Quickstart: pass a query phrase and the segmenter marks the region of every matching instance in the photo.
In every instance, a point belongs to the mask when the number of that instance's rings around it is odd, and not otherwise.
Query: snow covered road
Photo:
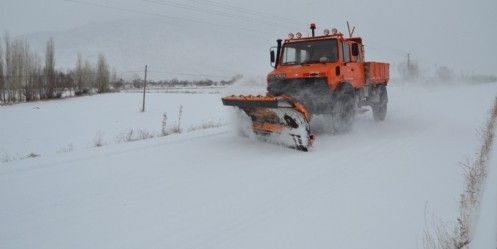
[[[0,248],[311,248],[420,248],[423,230],[433,217],[451,221],[457,217],[459,196],[463,188],[463,170],[459,165],[466,160],[471,160],[479,146],[479,131],[485,122],[497,92],[497,84],[422,87],[392,84],[389,88],[389,113],[385,122],[375,123],[369,113],[359,116],[350,135],[325,135],[325,126],[317,117],[312,124],[317,134],[317,140],[310,152],[305,153],[236,136],[229,126],[180,134],[129,143],[113,144],[97,148],[80,149],[64,153],[48,153],[36,158],[0,163]],[[226,109],[222,107],[218,96],[210,95],[190,106],[227,119]]]

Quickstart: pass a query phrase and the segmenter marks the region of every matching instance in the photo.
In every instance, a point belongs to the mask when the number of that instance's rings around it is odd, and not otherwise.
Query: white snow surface
[[[330,248],[421,248],[423,231],[432,221],[432,217],[454,223],[458,213],[459,194],[463,191],[464,173],[460,163],[473,159],[479,147],[481,130],[487,120],[491,106],[497,94],[497,84],[426,86],[409,85],[392,82],[389,87],[389,112],[384,122],[375,122],[370,112],[357,117],[352,132],[344,135],[326,134],[325,124],[317,117],[312,123],[318,139],[308,153],[237,136],[233,130],[234,123],[222,127],[185,132],[189,127],[211,121],[231,122],[229,108],[222,106],[220,96],[236,90],[228,89],[222,94],[204,94],[152,93],[147,95],[146,112],[140,112],[142,97],[140,93],[117,93],[45,102],[28,103],[1,107],[0,152],[5,160],[0,163],[0,248]],[[163,113],[167,113],[169,125],[177,123],[180,104],[183,108],[181,123],[184,133],[127,143],[117,143],[114,138],[131,129],[143,129],[155,134],[160,133]],[[485,193],[481,215],[489,214],[497,205],[492,197],[496,192]],[[479,240],[480,248],[496,248],[495,236],[488,235]],[[95,148],[94,140],[99,133],[105,146]],[[495,175],[495,157],[494,153],[490,172]],[[497,234],[496,225],[487,225],[495,231],[486,234]],[[21,159],[31,153],[39,155],[33,158]],[[486,184],[495,188],[495,176],[492,182]]]

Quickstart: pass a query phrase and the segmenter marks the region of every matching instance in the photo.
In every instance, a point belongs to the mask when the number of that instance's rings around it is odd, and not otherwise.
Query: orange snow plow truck
[[[389,80],[389,64],[378,62],[366,62],[364,56],[365,52],[362,38],[351,36],[347,38],[335,29],[329,30],[325,29],[323,35],[315,35],[316,24],[310,25],[312,35],[304,38],[301,33],[290,33],[288,38],[284,40],[278,39],[276,47],[271,48],[271,65],[275,68],[267,76],[267,95],[233,95],[222,98],[223,105],[233,106],[241,110],[241,114],[249,117],[252,123],[252,131],[261,139],[274,142],[306,152],[314,140],[310,124],[311,118],[316,115],[325,115],[329,121],[330,132],[337,133],[346,133],[351,129],[355,114],[367,111],[371,108],[374,120],[382,121],[386,118],[388,97],[386,87]]]

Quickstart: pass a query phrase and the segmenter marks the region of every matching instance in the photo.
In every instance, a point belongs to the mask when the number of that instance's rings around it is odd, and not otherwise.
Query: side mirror
[[[357,43],[352,43],[352,56],[359,56],[359,47]]]
[[[270,66],[274,68],[276,67],[276,53],[275,48],[271,47],[273,48],[270,48]]]
[[[278,67],[279,61],[281,47],[281,43],[282,41],[283,40],[279,39],[277,41],[277,46],[275,47],[271,47],[270,50],[270,58],[271,62],[270,63],[271,67],[272,67],[276,69],[277,65]]]

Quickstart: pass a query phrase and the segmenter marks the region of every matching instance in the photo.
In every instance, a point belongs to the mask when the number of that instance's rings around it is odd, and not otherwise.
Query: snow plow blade
[[[237,107],[248,115],[252,122],[252,129],[257,137],[265,141],[272,142],[303,151],[308,151],[309,146],[311,146],[314,138],[310,132],[309,119],[309,115],[304,106],[288,96],[246,96],[242,95],[238,96],[234,95],[222,98],[223,105]]]

